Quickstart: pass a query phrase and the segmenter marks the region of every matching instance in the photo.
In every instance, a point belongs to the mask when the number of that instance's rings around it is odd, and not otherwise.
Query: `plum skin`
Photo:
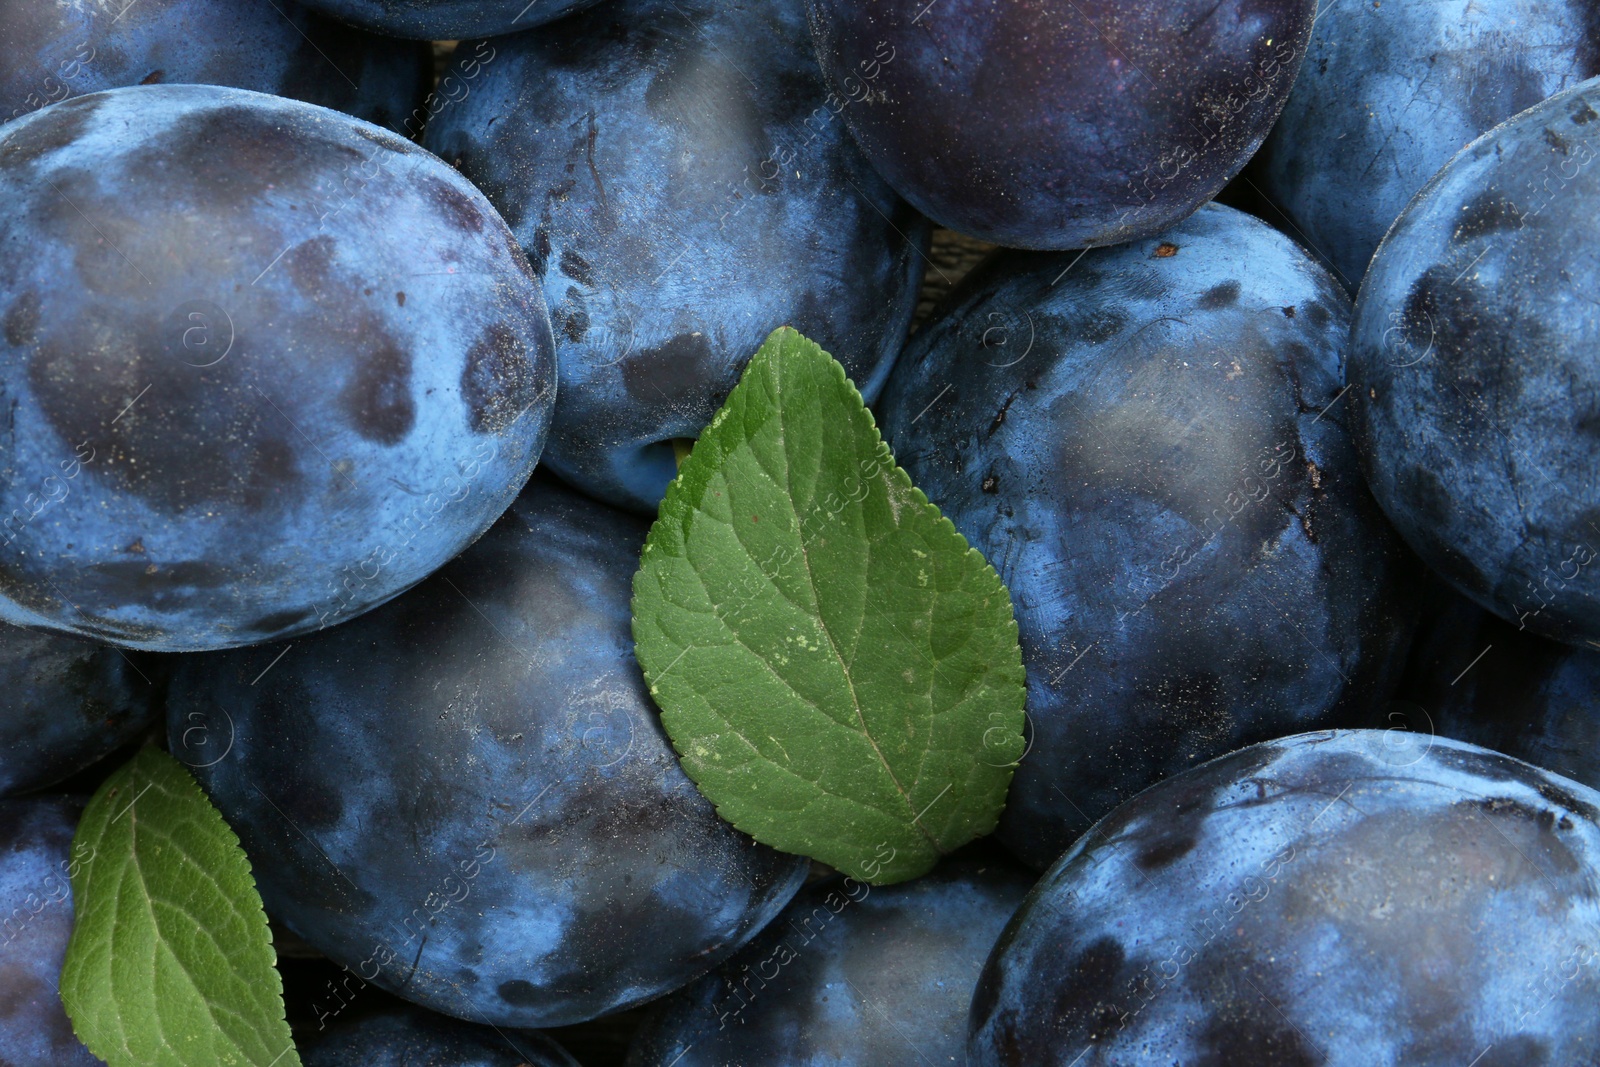
[[[1303,68],[1279,120],[1257,158],[1264,190],[1290,216],[1299,236],[1329,263],[1346,287],[1357,288],[1384,233],[1425,183],[1472,139],[1553,94],[1600,72],[1600,8],[1587,0],[1504,0],[1488,5],[1466,0],[1387,0],[1383,3],[1330,4],[1320,11]]]
[[[877,395],[906,336],[926,262],[929,225],[884,184],[851,141],[816,70],[800,0],[754,0],[733,6],[708,0],[613,0],[539,31],[462,47],[493,47],[495,56],[464,98],[429,123],[425,143],[482,188],[513,228],[544,284],[555,332],[562,385],[544,463],[572,485],[607,502],[652,514],[676,471],[673,440],[698,437],[770,331],[791,324],[838,358],[869,401]]]
[[[1414,608],[1411,561],[1362,485],[1340,398],[1349,298],[1288,238],[1240,212],[1213,204],[1158,238],[1083,254],[1000,253],[975,271],[903,353],[879,407],[886,436],[912,479],[996,568],[1012,592],[1028,678],[1029,751],[992,753],[996,763],[1021,757],[998,835],[1022,860],[1042,869],[1106,811],[1162,777],[1245,744],[1303,729],[1343,725],[1389,694],[1398,676]]]
[[[0,957],[0,1061],[12,1067],[91,1067],[102,1064],[76,1037],[58,996],[59,977],[73,923],[71,879],[79,864],[93,861],[93,853],[73,848],[73,837],[84,802],[79,798],[35,797],[0,801],[0,913],[4,935],[3,953]]]
[[[59,782],[144,735],[157,721],[155,682],[161,670],[147,659],[136,660],[113,648],[62,635],[32,631],[0,624],[0,719],[0,797],[39,789]]]
[[[842,1067],[842,1062],[866,1067],[897,1062],[960,1062],[971,990],[993,944],[1033,883],[1031,875],[1005,859],[971,854],[943,861],[933,872],[914,881],[881,888],[837,876],[806,887],[762,934],[714,972],[661,1002],[641,1030],[629,1052],[628,1067],[719,1067],[724,1064],[785,1064],[794,1067]]]
[[[238,833],[252,861],[269,914],[364,980],[433,1010],[505,1028],[576,1023],[660,995],[699,977],[765,925],[802,884],[807,864],[759,845],[721,820],[680,769],[633,656],[630,588],[647,525],[541,477],[478,544],[404,597],[356,620],[292,645],[183,658],[169,693],[169,739]]]
[[[975,1067],[1163,1063],[1341,1067],[1479,1065],[1587,1063],[1600,1037],[1591,1006],[1600,986],[1595,928],[1600,796],[1587,787],[1507,757],[1445,738],[1357,730],[1307,734],[1250,747],[1169,779],[1118,809],[1085,835],[1040,881],[997,944],[973,999],[968,1061]]]
[[[11,399],[0,501],[0,619],[155,651],[185,651],[266,641],[335,624],[400,593],[473,541],[508,505],[537,462],[554,400],[554,358],[543,297],[510,233],[482,196],[448,166],[396,135],[326,109],[263,94],[206,86],[139,86],[75,98],[0,126],[0,295],[0,386]]]
[[[398,1006],[339,1026],[301,1042],[299,1050],[304,1067],[579,1067],[576,1061],[550,1037],[530,1031],[508,1033],[484,1027],[465,1024],[439,1015]]]
[[[600,0],[437,0],[301,0],[304,5],[333,17],[381,34],[397,37],[431,41],[502,35],[537,27],[593,5]]]
[[[1434,580],[1398,696],[1402,699],[1372,726],[1437,734],[1489,748],[1581,782],[1591,788],[1600,788],[1600,652],[1555,642],[1516,627],[1455,592],[1440,580]]]
[[[1595,420],[1600,407],[1600,310],[1590,298],[1600,281],[1592,250],[1600,238],[1600,125],[1600,80],[1593,79],[1546,100],[1474,141],[1437,174],[1390,230],[1368,270],[1356,306],[1350,357],[1354,432],[1373,494],[1416,553],[1460,592],[1522,629],[1573,644],[1600,642],[1600,451]]]
[[[1186,0],[1157,6],[1070,0],[889,0],[809,0],[811,23],[823,69],[853,135],[877,169],[912,205],[943,226],[1008,247],[1034,249],[1100,247],[1148,236],[1177,223],[1217,193],[1256,151],[1283,106],[1304,54],[1317,5],[1306,0]]]
[[[0,122],[69,97],[137,84],[176,83],[216,84],[286,96],[342,111],[400,132],[404,119],[416,110],[432,77],[432,55],[426,45],[373,36],[315,14],[288,0],[139,0],[111,18],[96,0],[68,0],[50,3],[8,3],[0,14],[0,47],[11,57],[27,57],[0,75]]]

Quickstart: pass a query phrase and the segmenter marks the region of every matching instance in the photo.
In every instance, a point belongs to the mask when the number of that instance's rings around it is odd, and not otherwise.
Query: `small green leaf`
[[[148,747],[103,783],[83,814],[73,846],[92,859],[79,865],[71,878],[76,918],[60,982],[61,999],[80,1039],[111,1067],[300,1067],[284,1014],[281,982],[262,904],[238,839],[185,768],[165,752]]]
[[[687,773],[730,823],[770,846],[820,860],[859,879],[886,885],[930,870],[940,855],[994,829],[1022,746],[1024,675],[1010,597],[996,573],[899,469],[844,369],[813,343],[787,327],[767,339],[671,484],[645,546],[633,587],[636,654]]]

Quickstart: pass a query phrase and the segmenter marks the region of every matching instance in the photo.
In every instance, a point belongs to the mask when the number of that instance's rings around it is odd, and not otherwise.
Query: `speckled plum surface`
[[[1599,794],[1575,782],[1471,745],[1410,735],[1412,744],[1396,746],[1387,731],[1342,731],[1298,736],[1247,748],[1164,782],[1120,808],[1082,838],[1040,882],[997,944],[972,1003],[971,1067],[1076,1067],[1168,1063],[1197,1067],[1551,1067],[1592,1062],[1600,1048],[1600,1025],[1591,1007],[1600,991],[1600,853]]]
[[[329,110],[264,94],[204,86],[141,86],[78,97],[0,126],[0,619],[166,652],[261,642],[341,622],[409,587],[470,543],[507,507],[537,462],[554,398],[554,365],[543,297],[506,226],[477,191],[438,159],[393,134]]]
[[[268,913],[361,978],[431,1009],[499,1027],[552,1026],[578,1022],[658,996],[693,980],[730,954],[775,916],[805,879],[806,861],[761,847],[720,819],[680,768],[634,660],[630,621],[631,582],[647,527],[645,521],[589,500],[541,477],[478,544],[410,593],[360,619],[298,643],[186,659],[172,683],[168,731],[175,754],[191,764],[251,855]]]
[[[1379,2],[1326,3],[1318,17],[1301,74],[1259,158],[1264,191],[1289,214],[1296,234],[1329,260],[1343,283],[1353,291],[1358,286],[1382,237],[1421,187],[1472,139],[1543,99],[1600,73],[1600,4],[1590,0],[1388,0]]]
[[[358,31],[306,9],[291,0],[69,0],[10,0],[0,7],[0,48],[9,60],[0,70],[0,120],[7,120],[72,96],[139,84],[201,83],[228,86],[291,97],[339,110],[400,132],[420,103],[433,75],[430,49],[419,42],[403,42]]]
[[[1373,493],[1404,537],[1429,565],[1465,594],[1523,629],[1570,643],[1600,644],[1600,401],[1600,206],[1600,80],[1590,80],[1518,115],[1464,149],[1430,182],[1385,238],[1362,285],[1353,325],[1350,365],[1354,428]]]
[[[544,283],[555,331],[562,386],[545,463],[570,483],[603,500],[653,514],[676,469],[672,441],[699,436],[769,333],[793,325],[839,359],[869,401],[877,395],[907,334],[926,263],[927,224],[884,184],[851,141],[819,77],[800,0],[611,0],[591,11],[537,32],[462,47],[495,52],[466,97],[430,123],[425,143],[481,187],[507,218]]]
[[[1397,675],[1413,610],[1409,575],[1415,568],[1363,486],[1349,436],[1342,378],[1349,305],[1339,286],[1290,239],[1232,208],[1209,206],[1160,237],[1084,254],[1004,253],[976,270],[903,354],[880,407],[887,438],[913,479],[997,569],[1013,593],[1028,679],[1029,748],[1017,770],[999,834],[1020,857],[1043,868],[1109,809],[1159,779],[1244,744],[1309,728],[1354,724],[1344,717],[1386,697]],[[1000,764],[1022,754],[997,751],[987,757]]]

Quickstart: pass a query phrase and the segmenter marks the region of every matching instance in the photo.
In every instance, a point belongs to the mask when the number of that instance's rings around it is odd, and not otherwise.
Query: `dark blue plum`
[[[778,912],[805,880],[805,861],[760,846],[725,823],[681,770],[634,660],[629,603],[646,523],[540,479],[477,545],[404,597],[353,622],[290,645],[184,658],[171,685],[168,723],[173,751],[192,766],[249,853],[270,915],[362,979],[435,1010],[504,1028],[576,1023],[676,990],[729,956]]]
[[[383,34],[419,40],[449,40],[505,34],[539,26],[594,4],[600,0],[302,0],[305,5],[351,24]]]
[[[1600,78],[1552,97],[1491,131],[1457,155],[1412,202],[1382,243],[1363,282],[1353,326],[1350,365],[1355,432],[1372,492],[1404,537],[1431,567],[1467,596],[1523,629],[1563,641],[1600,647],[1600,358],[1600,184]]]
[[[1554,642],[1517,628],[1439,583],[1430,596],[1399,694],[1407,704],[1388,712],[1388,722],[1373,724],[1442,735],[1493,749],[1582,782],[1592,788],[1600,788],[1600,652]]]
[[[91,1067],[102,1063],[77,1040],[58,995],[59,976],[74,921],[70,878],[77,863],[92,862],[93,854],[74,851],[72,841],[83,802],[55,796],[0,801],[0,1062],[10,1067]]]
[[[0,120],[11,119],[68,97],[139,84],[172,83],[214,84],[281,95],[336,109],[396,130],[416,111],[432,78],[432,56],[428,46],[370,35],[306,10],[292,0],[134,0],[8,0],[0,6],[0,49],[9,59],[0,70]]]
[[[836,877],[807,887],[759,937],[710,976],[661,1003],[636,1039],[628,1060],[629,1067],[724,1067],[735,1064],[804,1067],[879,1067],[890,1064],[962,1063],[969,1001],[979,973],[995,941],[1033,883],[1033,878],[1005,860],[972,858],[946,862],[933,873],[912,882],[882,888]]]
[[[393,1009],[339,1027],[300,1043],[299,1053],[304,1067],[580,1067],[576,1061],[552,1039],[535,1032],[508,1032],[467,1024],[411,1009]]]
[[[158,720],[152,678],[158,669],[146,660],[136,660],[123,651],[66,636],[37,632],[0,624],[0,797],[35,790],[67,778],[148,732]]]
[[[0,395],[0,621],[71,632],[129,647],[176,651],[234,646],[307,632],[348,619],[408,588],[473,541],[509,504],[533,469],[548,428],[554,390],[552,341],[542,295],[509,230],[477,191],[443,162],[394,134],[325,109],[268,95],[206,86],[143,86],[78,97],[0,126]]]
[[[1341,377],[1350,303],[1339,287],[1289,239],[1241,212],[1213,204],[1159,238],[1077,255],[1003,253],[979,267],[904,353],[880,405],[887,436],[913,479],[999,571],[1013,593],[1027,673],[1031,746],[1016,773],[999,835],[1022,859],[1042,868],[1111,807],[1167,775],[1248,743],[1300,730],[1348,723],[1344,716],[1387,696],[1399,668],[1412,611],[1411,562],[1364,489],[1347,432]],[[1020,754],[996,751],[997,764]]]
[[[1550,1067],[1593,1062],[1600,1026],[1593,1004],[1600,993],[1600,823],[1600,794],[1572,781],[1470,744],[1406,734],[1413,744],[1396,746],[1387,731],[1342,731],[1298,736],[1247,748],[1161,783],[1115,811],[1081,839],[1040,881],[997,944],[972,999],[970,1067],[1107,1067],[1128,1064],[1179,1064],[1200,1067]]]
[[[1298,81],[1258,160],[1266,193],[1290,216],[1297,233],[1330,262],[1342,281],[1353,291],[1360,283],[1380,239],[1416,193],[1460,149],[1483,132],[1553,94],[1600,73],[1600,4],[1593,0],[1388,0],[1323,4]]]
[[[800,0],[614,0],[545,30],[490,42],[496,56],[463,100],[429,123],[425,143],[481,187],[507,218],[543,281],[555,331],[562,386],[545,463],[573,485],[608,502],[653,514],[675,470],[673,440],[698,437],[770,331],[794,325],[839,358],[869,401],[878,393],[906,336],[926,262],[928,227],[870,169],[834,114],[815,65]]]
[[[1012,248],[1059,249],[1110,245],[1152,235],[1182,220],[1217,193],[1254,154],[1282,108],[1302,59],[1316,8],[1315,0],[1187,0],[1132,4],[1110,0],[809,0],[817,53],[843,118],[875,167],[912,205],[946,227]]]

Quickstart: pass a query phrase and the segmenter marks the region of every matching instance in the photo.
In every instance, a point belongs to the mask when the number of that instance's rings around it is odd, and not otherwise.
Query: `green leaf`
[[[61,999],[81,1041],[112,1067],[300,1067],[284,1014],[281,982],[262,904],[238,839],[185,768],[162,750],[147,748],[103,783],[83,814],[73,847],[93,859],[80,864],[71,877],[76,918],[60,982]]]
[[[997,574],[899,469],[845,370],[813,343],[787,327],[771,335],[696,445],[666,494],[634,580],[633,627],[638,659],[686,771],[727,821],[769,846],[818,859],[861,880],[884,885],[925,874],[941,855],[994,829],[1022,746],[1024,675],[1010,598]]]

